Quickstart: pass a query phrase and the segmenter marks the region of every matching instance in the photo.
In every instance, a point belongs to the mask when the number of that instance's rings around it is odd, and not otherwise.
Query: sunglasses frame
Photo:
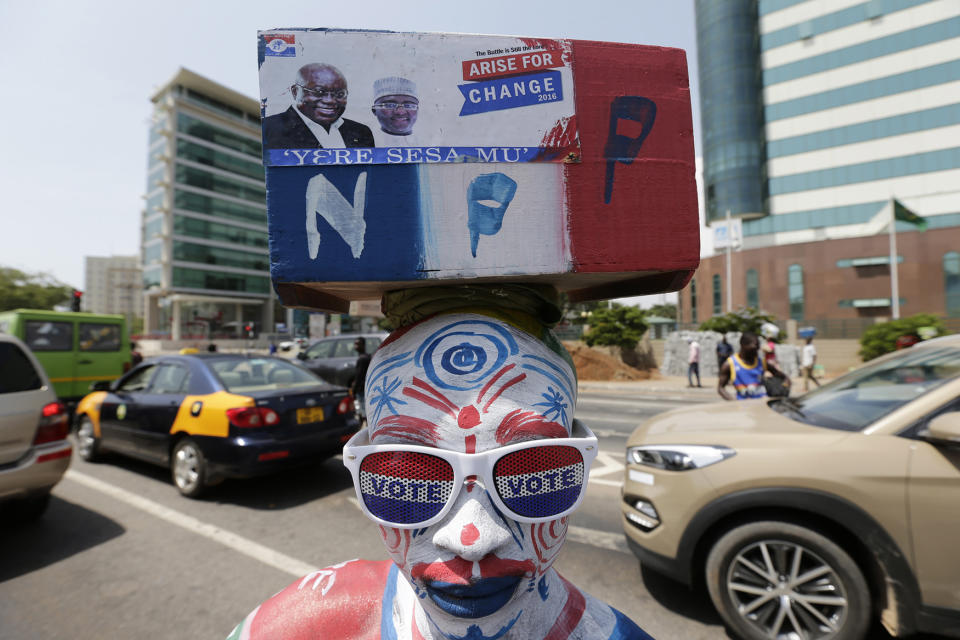
[[[475,476],[484,483],[488,495],[496,508],[512,519],[524,523],[539,523],[548,522],[568,515],[578,508],[584,497],[588,483],[590,467],[598,452],[598,441],[596,435],[581,421],[574,419],[572,431],[583,435],[564,438],[546,438],[527,441],[496,448],[485,452],[471,454],[421,445],[395,444],[369,444],[369,427],[363,429],[354,435],[343,447],[343,463],[350,471],[360,508],[367,517],[385,527],[405,529],[418,529],[428,527],[442,520],[451,510],[462,490],[466,477]],[[442,509],[434,517],[415,523],[396,523],[384,520],[376,516],[367,508],[360,486],[360,467],[365,457],[371,454],[394,451],[421,453],[441,458],[451,466],[453,473],[453,489]],[[520,450],[545,446],[570,446],[580,451],[584,467],[584,477],[578,497],[570,507],[562,512],[545,517],[527,517],[512,511],[502,500],[497,490],[493,471],[496,464],[502,457]]]

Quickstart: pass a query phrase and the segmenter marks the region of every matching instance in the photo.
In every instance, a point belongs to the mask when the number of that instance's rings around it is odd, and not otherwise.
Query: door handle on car
[[[77,363],[80,364],[92,364],[93,362],[92,360],[84,359],[82,360],[78,360]]]

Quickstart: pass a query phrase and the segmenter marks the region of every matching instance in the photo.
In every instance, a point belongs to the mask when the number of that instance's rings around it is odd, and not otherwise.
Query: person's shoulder
[[[358,131],[362,131],[370,135],[371,139],[373,138],[373,134],[371,129],[366,125],[360,122],[352,120],[347,118],[343,118],[343,125]]]
[[[383,593],[393,562],[353,560],[315,571],[294,582],[261,604],[236,628],[230,638],[239,638],[279,640],[297,640],[320,637],[334,637],[349,640],[380,638],[380,622]]]
[[[574,632],[570,637],[594,638],[609,640],[654,640],[645,631],[620,611],[588,594],[581,592],[584,600],[584,613]]]

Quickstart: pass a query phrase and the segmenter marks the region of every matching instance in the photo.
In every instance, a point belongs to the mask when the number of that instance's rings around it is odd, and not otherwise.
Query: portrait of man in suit
[[[310,63],[300,68],[290,89],[294,102],[285,112],[265,118],[262,126],[264,147],[268,149],[287,149],[369,147],[375,146],[373,135],[369,127],[358,122],[342,117],[347,105],[348,89],[346,80],[341,72],[333,66],[325,63]]]

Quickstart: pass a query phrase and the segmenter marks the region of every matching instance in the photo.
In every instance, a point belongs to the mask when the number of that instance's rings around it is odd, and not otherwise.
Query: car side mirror
[[[960,412],[949,412],[940,415],[932,419],[929,423],[923,435],[927,438],[933,440],[946,444],[960,447]]]
[[[111,381],[95,381],[90,386],[90,391],[107,391],[111,390]]]
[[[307,354],[302,351],[297,353],[296,357],[300,360],[306,360],[307,358]]]

